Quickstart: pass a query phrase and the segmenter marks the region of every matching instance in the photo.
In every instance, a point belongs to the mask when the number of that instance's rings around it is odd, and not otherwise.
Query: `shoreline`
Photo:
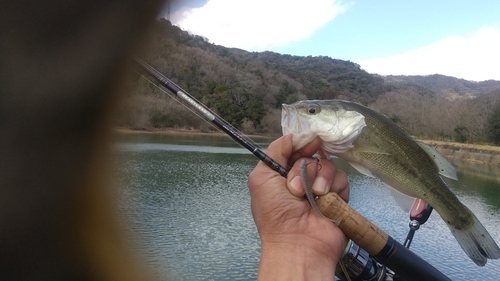
[[[479,164],[496,166],[500,166],[500,147],[488,145],[470,144],[458,143],[442,141],[430,140],[420,140],[434,148],[447,159],[452,162],[466,162],[475,164]]]
[[[218,131],[204,132],[200,130],[195,129],[191,130],[187,129],[171,129],[173,128],[163,129],[139,130],[135,129],[119,127],[115,127],[111,129],[115,133],[130,134],[155,134],[178,135],[190,135],[213,136],[229,136],[222,132]],[[275,139],[280,136],[273,137],[275,136],[252,134],[246,134],[242,133],[242,136],[253,138],[258,138]]]
[[[469,144],[432,140],[419,140],[434,148],[451,162],[464,162],[487,165],[500,166],[500,146]],[[141,130],[119,127],[115,127],[111,130],[116,133],[129,134],[156,134],[179,135],[226,136],[226,134],[220,131],[206,132],[202,132],[201,130],[177,129],[161,129]],[[277,139],[280,136],[275,136],[251,134],[244,134],[242,135],[251,138]]]

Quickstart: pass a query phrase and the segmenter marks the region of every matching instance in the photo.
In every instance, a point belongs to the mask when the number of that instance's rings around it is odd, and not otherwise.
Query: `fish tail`
[[[469,257],[479,266],[484,266],[488,259],[500,259],[500,248],[485,228],[471,212],[473,219],[473,223],[464,228],[460,229],[457,228],[452,225],[448,224],[449,227],[459,244]]]

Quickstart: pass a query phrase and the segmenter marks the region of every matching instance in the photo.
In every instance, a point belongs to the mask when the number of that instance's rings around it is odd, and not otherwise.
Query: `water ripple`
[[[260,253],[260,241],[252,218],[246,178],[257,162],[251,154],[241,152],[239,148],[156,143],[123,143],[116,146],[116,172],[115,181],[122,198],[122,214],[129,222],[131,232],[140,237],[142,242],[139,248],[149,259],[149,265],[162,274],[176,280],[256,280]],[[416,232],[412,250],[454,280],[497,280],[500,269],[500,261],[489,261],[485,267],[478,267],[467,258],[437,213],[433,213],[429,221]],[[340,168],[348,172],[351,185],[350,205],[374,222],[400,242],[404,241],[408,230],[408,217],[394,202],[385,184],[379,180],[363,176],[340,163]],[[500,236],[500,207],[488,205],[489,201],[476,192],[460,187],[453,187],[459,196],[483,222],[497,241]]]

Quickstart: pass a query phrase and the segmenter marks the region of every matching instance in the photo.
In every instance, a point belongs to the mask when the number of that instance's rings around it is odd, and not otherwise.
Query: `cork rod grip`
[[[321,212],[327,217],[334,220],[341,218],[341,220],[338,226],[345,234],[350,239],[356,243],[362,248],[372,255],[377,255],[385,246],[388,240],[388,234],[386,233],[351,207],[335,193],[328,193],[327,195],[321,196],[316,200],[316,203]]]

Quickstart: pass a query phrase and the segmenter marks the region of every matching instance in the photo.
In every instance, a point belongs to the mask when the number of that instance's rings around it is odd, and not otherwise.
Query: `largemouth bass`
[[[356,103],[338,100],[323,100],[321,101],[300,101],[290,105],[283,105],[282,120],[283,134],[293,134],[293,140],[294,150],[297,150],[318,136],[323,140],[322,145],[323,150],[346,161],[363,174],[378,177],[391,187],[408,196],[420,198],[427,202],[439,213],[466,254],[479,266],[484,266],[488,259],[500,259],[500,249],[493,238],[475,216],[451,191],[440,176],[444,176],[457,179],[454,169],[443,157],[430,147],[417,141],[392,121],[383,115]]]

